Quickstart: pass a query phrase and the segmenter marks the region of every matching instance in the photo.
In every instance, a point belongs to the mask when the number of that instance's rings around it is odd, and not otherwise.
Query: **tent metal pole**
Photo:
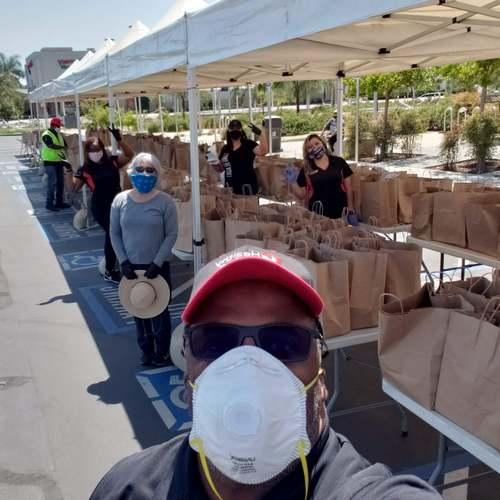
[[[139,121],[138,106],[138,96],[134,97],[134,103],[136,119],[136,127],[137,131],[139,131],[140,125]]]
[[[37,124],[37,128],[39,135],[40,133],[40,128],[41,130],[40,123],[40,110],[39,101],[36,101],[36,110]]]
[[[360,79],[358,76],[356,79],[356,104],[355,127],[355,162],[357,167],[359,159],[359,109],[360,87]]]
[[[249,119],[250,123],[253,123],[253,116],[252,99],[252,95],[251,84],[247,82],[248,105],[248,111]]]
[[[217,142],[217,127],[216,123],[217,113],[217,91],[214,87],[214,89],[212,89],[213,95],[212,99],[213,103],[213,120],[214,138],[214,142]]]
[[[49,125],[48,105],[48,102],[46,101],[44,101],[44,108],[45,124],[45,128],[47,129]]]
[[[110,83],[109,60],[109,56],[110,55],[106,54],[106,60],[105,58],[106,68],[107,89],[108,99],[108,104],[109,124],[111,128],[114,124],[115,119],[114,98]],[[117,155],[117,143],[113,135],[111,133],[111,141],[112,155]]]
[[[78,149],[79,167],[83,166],[84,162],[84,157],[82,139],[81,130],[80,107],[80,98],[79,94],[75,94],[75,109],[76,121],[78,132]],[[87,210],[86,225],[88,229],[91,225],[90,212],[88,209],[88,198],[87,187],[84,183],[82,190],[83,205]]]
[[[194,270],[195,276],[201,268],[202,264],[202,257],[203,243],[201,231],[200,194],[199,157],[197,125],[197,120],[199,112],[199,93],[195,68],[189,65],[187,74],[188,84],[189,119],[190,141],[190,152],[192,195],[193,233],[193,246]]]
[[[337,140],[336,147],[338,156],[343,157],[343,112],[344,84],[343,80],[345,76],[343,72],[339,71],[337,75],[337,82],[338,84],[337,88],[338,92],[337,105]]]
[[[54,99],[55,112],[54,116],[59,116],[58,111],[58,104],[57,99]]]
[[[273,151],[272,142],[272,83],[267,83],[267,89],[268,111],[268,131],[269,135],[268,139],[269,143],[269,155],[272,155]]]
[[[164,132],[164,125],[162,107],[162,97],[160,93],[158,96],[158,109],[160,125],[160,130],[163,135]]]
[[[179,110],[178,101],[178,97],[177,93],[175,94],[174,95],[174,105],[175,123],[176,135],[180,134],[179,133],[178,122],[178,114]]]
[[[66,113],[65,107],[65,103],[63,99],[61,102],[61,112],[63,117],[65,117]]]
[[[120,130],[122,130],[122,113],[120,104],[120,100],[117,96],[115,99],[117,115],[118,115],[118,121]]]
[[[138,103],[139,121],[139,132],[143,132],[144,128],[144,123],[143,118],[142,107],[141,96],[140,96],[136,99],[138,99]]]

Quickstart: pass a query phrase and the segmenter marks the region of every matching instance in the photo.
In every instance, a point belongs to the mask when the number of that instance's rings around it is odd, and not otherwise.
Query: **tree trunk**
[[[296,112],[297,114],[300,113],[300,88],[299,88],[295,90],[296,108]]]
[[[306,109],[309,114],[310,108],[310,93],[309,88],[306,88]]]
[[[480,113],[483,114],[484,112],[487,95],[487,86],[483,86],[481,90],[480,103]]]
[[[180,95],[181,99],[182,113],[183,120],[185,118],[186,108],[186,102],[185,97],[183,93],[181,93]]]

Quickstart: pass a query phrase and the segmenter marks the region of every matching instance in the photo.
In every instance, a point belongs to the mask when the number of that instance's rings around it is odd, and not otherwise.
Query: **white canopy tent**
[[[343,77],[500,57],[500,0],[427,0],[423,1],[407,0],[315,0],[313,7],[308,0],[222,0],[217,3],[172,22],[123,49],[109,56],[109,83],[115,93],[158,93],[164,90],[188,90],[191,128],[191,163],[193,186],[193,224],[195,247],[195,269],[199,269],[201,261],[201,227],[199,211],[198,160],[196,121],[199,107],[198,89],[274,81],[324,79],[338,77],[341,84]],[[105,90],[102,80],[77,79],[76,87],[83,95]]]

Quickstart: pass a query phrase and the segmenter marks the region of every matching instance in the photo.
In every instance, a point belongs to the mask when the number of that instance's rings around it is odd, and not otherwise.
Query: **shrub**
[[[126,129],[136,131],[138,127],[137,126],[137,118],[134,112],[130,111],[128,111],[122,115],[122,124]]]
[[[355,155],[355,113],[349,113],[344,116],[345,147],[344,152],[346,159],[354,159]],[[366,112],[360,112],[359,117],[359,138],[360,158],[362,153],[362,145],[371,141],[373,142],[373,134],[371,133],[374,122],[372,113]]]
[[[449,131],[445,132],[443,136],[440,148],[440,156],[444,159],[445,163],[445,170],[450,171],[456,171],[456,164],[458,156],[461,136],[462,132],[459,127],[454,127]]]
[[[425,128],[422,120],[418,112],[413,110],[409,111],[400,112],[397,126],[398,141],[402,151],[408,158],[413,156],[417,147],[417,141],[420,133],[424,132]]]
[[[93,103],[88,106],[87,110],[84,115],[87,122],[87,127],[94,129],[104,128],[109,125],[109,120],[108,107],[101,103]]]
[[[452,104],[448,97],[432,103],[424,103],[417,106],[415,110],[419,115],[422,121],[425,130],[440,131],[443,129],[443,121],[445,110]]]
[[[148,133],[151,134],[160,132],[160,124],[158,120],[154,120],[149,122],[146,128]]]
[[[453,95],[451,99],[454,107],[455,116],[459,109],[463,107],[467,108],[467,112],[470,114],[474,108],[474,107],[479,106],[479,102],[480,98],[478,93],[473,91],[465,92],[458,93]]]
[[[475,114],[466,120],[464,127],[464,136],[470,148],[470,152],[477,162],[477,172],[482,173],[486,171],[486,161],[491,158],[496,142],[496,135],[498,128],[494,117],[486,114]]]
[[[392,154],[396,142],[394,120],[391,116],[386,124],[381,116],[375,121],[373,123],[371,129],[372,136],[378,148],[378,153],[377,157],[380,162],[389,154]]]

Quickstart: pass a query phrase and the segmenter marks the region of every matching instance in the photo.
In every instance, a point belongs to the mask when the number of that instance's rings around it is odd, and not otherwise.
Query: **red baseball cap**
[[[204,300],[217,290],[231,283],[248,280],[258,280],[278,284],[289,290],[302,300],[313,316],[318,317],[323,309],[323,301],[313,286],[313,280],[305,266],[293,257],[273,251],[250,246],[244,246],[223,255],[204,266],[198,273],[195,278],[191,296],[181,318],[185,324],[191,324],[196,311]]]
[[[57,117],[55,117],[50,120],[50,127],[60,127],[62,126],[62,122],[61,118]]]

